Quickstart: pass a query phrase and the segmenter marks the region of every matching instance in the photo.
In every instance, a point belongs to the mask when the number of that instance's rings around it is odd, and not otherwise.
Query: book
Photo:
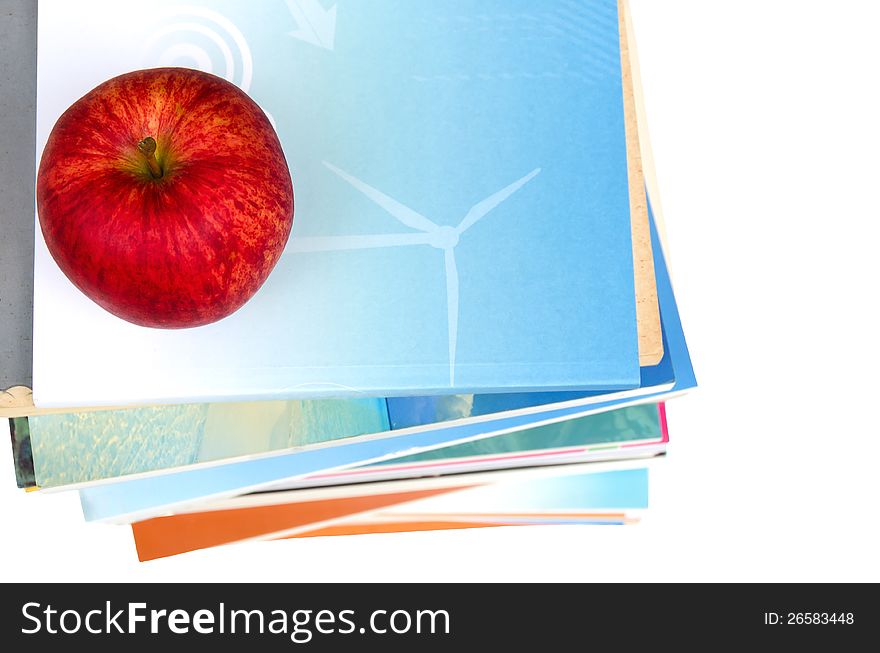
[[[653,276],[644,272],[651,269],[652,255],[647,224],[647,208],[644,204],[643,183],[652,190],[654,210],[660,223],[659,193],[653,168],[653,159],[647,129],[633,30],[625,2],[620,2],[622,79],[623,83],[631,207],[640,362],[644,368],[653,364],[663,349]],[[0,279],[0,294],[11,309],[0,323],[4,345],[0,352],[0,388],[6,388],[0,395],[0,417],[15,417],[56,412],[52,409],[34,407],[31,388],[32,313],[34,224],[25,211],[12,208],[0,228],[5,252],[4,263],[14,263]],[[27,137],[10,143],[10,154],[20,160],[29,158],[28,150],[32,148],[34,109],[32,104],[21,109],[24,114],[30,113],[31,121],[23,131]],[[17,69],[25,77],[35,74],[35,69],[24,65]],[[36,40],[36,20],[31,21],[34,45]],[[79,407],[79,411],[96,409],[92,407]],[[23,270],[29,270],[29,275],[21,276]],[[642,387],[646,383],[642,374]]]
[[[642,404],[479,439],[378,462],[347,470],[320,472],[300,480],[276,486],[276,490],[296,489],[476,472],[527,467],[647,458],[665,454],[669,437],[664,403]]]
[[[648,469],[636,465],[595,463],[543,469],[498,471],[481,474],[464,474],[446,477],[245,496],[201,506],[197,511],[179,513],[134,523],[132,529],[139,557],[142,561],[245,540],[310,536],[366,531],[377,527],[386,531],[419,527],[546,524],[621,524],[634,521],[626,516],[648,508]]]
[[[383,404],[377,400],[312,400],[234,404],[181,405],[164,409],[135,409],[97,413],[46,415],[12,420],[12,435],[17,451],[28,450],[30,461],[20,453],[16,458],[19,478],[25,479],[24,468],[29,468],[31,481],[19,483],[24,487],[57,488],[145,473],[281,450],[290,450],[383,431],[389,427]],[[624,407],[616,416],[601,414],[578,419],[577,424],[561,423],[540,429],[528,429],[516,432],[519,449],[556,446],[566,447],[660,436],[659,416],[652,406]],[[465,448],[475,454],[482,450],[476,445]],[[496,447],[487,443],[486,453]]]
[[[332,50],[292,37],[278,26],[295,23],[280,3],[260,5],[260,10],[220,1],[192,9],[160,1],[149,7],[98,2],[74,11],[61,1],[41,4],[37,117],[38,152],[59,113],[96,83],[126,70],[194,58],[207,33],[219,33],[239,47],[232,64],[220,57],[209,64],[244,87],[273,118],[292,169],[298,197],[293,235],[280,262],[260,292],[237,313],[209,327],[169,331],[136,327],[96,307],[64,278],[38,236],[35,250],[34,403],[45,407],[367,395],[382,396],[475,392],[627,389],[640,385],[632,235],[617,2],[553,5],[535,21],[505,22],[510,13],[535,14],[532,3],[359,3],[339,0]],[[451,18],[462,18],[463,29],[437,28]],[[79,54],[75,65],[67,55],[73,38]],[[564,38],[553,36],[565,24]]]

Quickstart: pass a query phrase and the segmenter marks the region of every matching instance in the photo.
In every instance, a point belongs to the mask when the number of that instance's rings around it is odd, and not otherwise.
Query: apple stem
[[[158,179],[163,176],[163,172],[155,154],[157,147],[157,143],[154,138],[148,136],[139,142],[137,146],[139,150],[144,156],[148,165],[151,175],[154,179]]]

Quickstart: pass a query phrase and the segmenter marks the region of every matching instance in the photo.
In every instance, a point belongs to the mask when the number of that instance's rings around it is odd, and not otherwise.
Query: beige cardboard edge
[[[626,24],[626,12],[623,0],[619,1],[621,79],[622,83],[629,182],[629,189],[635,288],[639,360],[641,366],[651,366],[659,363],[663,356],[663,340],[650,231],[647,198],[640,146],[630,48]]]
[[[641,78],[638,62],[638,53],[628,0],[620,0],[622,60],[623,69],[629,68],[632,100],[635,106],[635,115],[626,110],[628,102],[625,96],[625,114],[627,125],[628,158],[633,140],[631,127],[633,120],[636,124],[635,157],[641,161],[636,173],[630,160],[630,189],[631,201],[636,188],[642,184],[647,190],[661,242],[666,246],[665,225],[660,207],[659,192],[648,130]],[[81,407],[37,408],[33,402],[31,389],[24,386],[14,386],[0,392],[0,419],[75,412],[79,413],[133,408],[138,406],[105,406]],[[640,259],[635,249],[637,226],[633,217],[634,263],[638,269]],[[642,330],[639,326],[640,353],[640,364],[651,365],[642,361]],[[653,278],[653,257],[651,253],[651,268]],[[662,336],[659,353],[662,359]],[[654,297],[656,302],[656,285],[653,286]],[[647,210],[645,206],[645,225],[647,220]],[[637,290],[637,309],[639,304],[639,295]]]

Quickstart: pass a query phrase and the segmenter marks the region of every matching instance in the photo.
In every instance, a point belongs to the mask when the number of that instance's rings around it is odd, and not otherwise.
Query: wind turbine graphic
[[[454,386],[459,313],[459,275],[454,251],[462,235],[484,217],[540,173],[541,169],[537,168],[523,177],[472,206],[457,226],[438,225],[426,217],[337,167],[325,161],[323,165],[383,209],[403,225],[416,231],[416,233],[292,238],[288,246],[293,252],[311,252],[334,251],[421,245],[427,245],[444,251],[446,285],[449,369],[449,385]]]

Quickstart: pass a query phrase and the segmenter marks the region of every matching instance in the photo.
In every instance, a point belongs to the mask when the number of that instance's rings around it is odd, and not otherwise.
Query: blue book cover
[[[266,283],[241,309],[216,323],[191,329],[167,330],[136,326],[108,313],[75,289],[56,265],[37,229],[35,276],[34,397],[38,406],[61,406],[296,398],[627,389],[640,385],[616,0],[533,2],[522,0],[449,1],[339,0],[331,7],[314,0],[117,3],[97,1],[83,4],[46,0],[39,6],[37,146],[38,157],[56,120],[69,105],[106,79],[136,69],[164,66],[198,67],[236,83],[260,105],[277,131],[293,178],[296,208],[291,238]]]

